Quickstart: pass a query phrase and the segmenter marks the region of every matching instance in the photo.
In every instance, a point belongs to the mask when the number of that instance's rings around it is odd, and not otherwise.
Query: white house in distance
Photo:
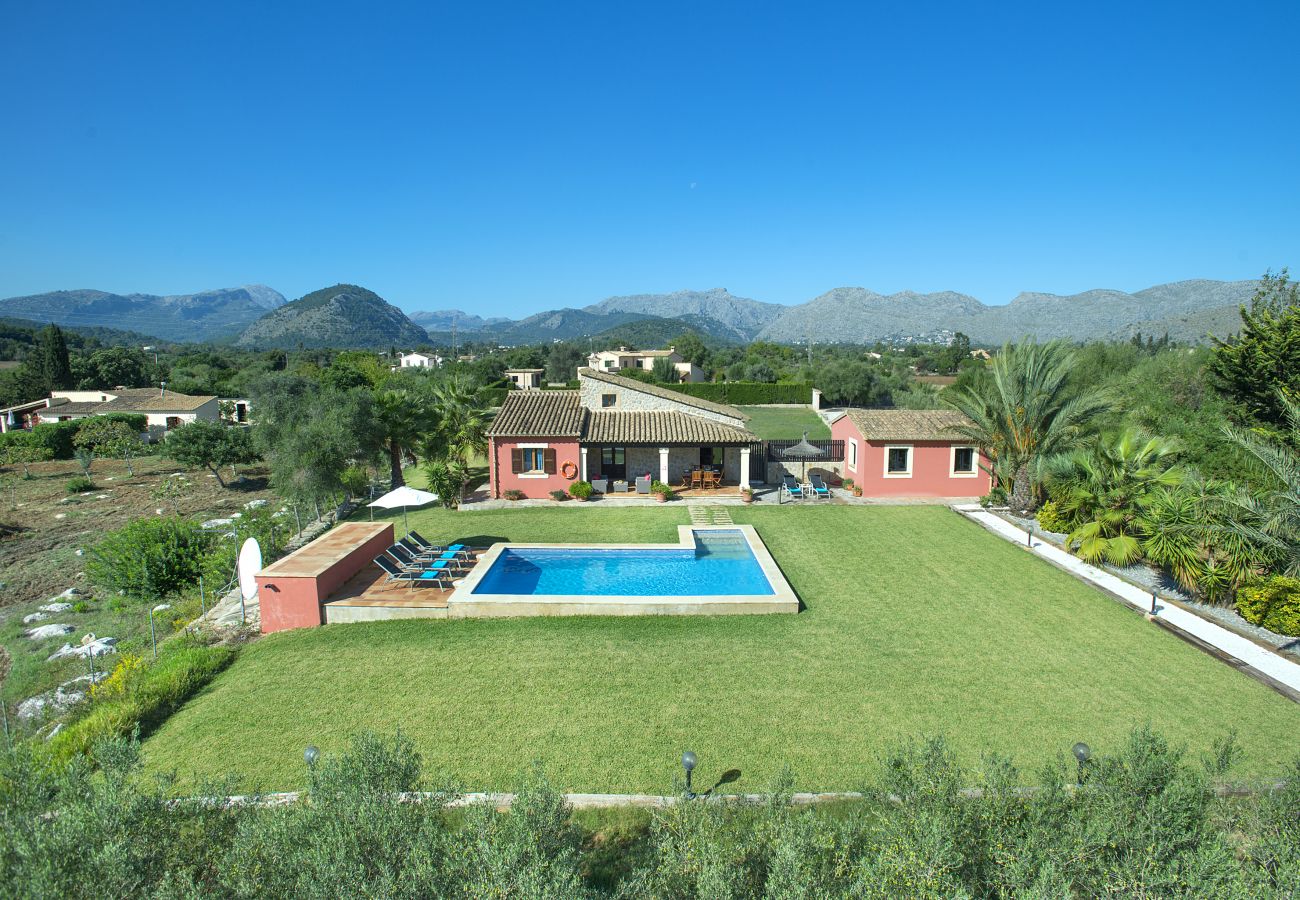
[[[119,388],[101,391],[55,390],[44,402],[44,406],[35,410],[28,418],[29,425],[51,422],[75,420],[112,413],[126,413],[143,414],[150,434],[156,436],[174,428],[197,420],[216,421],[220,418],[219,400],[214,396],[194,396],[166,390],[165,388]]]
[[[433,368],[441,365],[443,361],[441,357],[412,352],[399,355],[399,364],[396,368]]]
[[[523,368],[521,369],[507,369],[504,374],[511,382],[514,389],[540,389],[544,368]]]
[[[686,362],[674,348],[670,347],[666,350],[629,350],[625,347],[621,347],[616,350],[604,350],[591,353],[588,358],[588,367],[599,372],[618,373],[620,369],[634,369],[651,370],[656,359],[665,358],[674,366],[680,382],[702,382],[706,379],[704,371],[692,363]]]

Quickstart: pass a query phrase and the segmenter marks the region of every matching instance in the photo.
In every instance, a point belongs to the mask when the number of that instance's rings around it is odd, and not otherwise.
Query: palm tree
[[[1073,392],[1068,383],[1075,357],[1073,351],[1063,340],[1040,344],[1025,338],[1019,345],[1005,344],[988,368],[986,377],[967,387],[956,387],[944,392],[941,399],[970,418],[972,424],[957,429],[963,436],[979,445],[991,460],[991,472],[1003,488],[1009,481],[1013,487],[1008,505],[1019,514],[1031,513],[1037,506],[1037,485],[1041,479],[1044,461],[1055,455],[1073,450],[1091,429],[1094,418],[1106,408],[1108,402],[1102,391]]]
[[[421,445],[421,456],[425,459],[430,487],[436,491],[447,506],[453,505],[453,498],[463,499],[464,490],[469,481],[469,464],[474,457],[487,451],[487,430],[490,420],[481,384],[464,372],[453,372],[435,382],[431,390],[430,415],[432,426],[426,433]]]
[[[372,409],[373,420],[381,443],[389,458],[390,465],[391,487],[395,489],[405,484],[402,468],[403,457],[428,430],[428,407],[416,392],[402,388],[385,388],[376,390],[373,398]]]
[[[1172,464],[1178,450],[1172,441],[1128,429],[1113,437],[1048,461],[1045,466],[1053,500],[1059,515],[1068,522],[1075,523],[1066,541],[1084,561],[1129,565],[1142,557],[1143,517],[1160,488],[1174,487],[1183,481],[1184,472]]]
[[[1247,453],[1254,463],[1257,485],[1254,491],[1242,489],[1223,498],[1220,505],[1224,521],[1221,532],[1224,537],[1244,540],[1257,547],[1273,570],[1289,577],[1300,577],[1300,453],[1283,441],[1263,437],[1253,431],[1226,425],[1223,430],[1229,439]],[[1300,438],[1300,404],[1281,394],[1286,421],[1293,439]]]
[[[1143,555],[1151,562],[1167,569],[1180,584],[1195,595],[1214,601],[1229,597],[1241,583],[1257,573],[1261,566],[1261,555],[1253,542],[1226,530],[1223,513],[1225,502],[1236,490],[1231,484],[1203,478],[1193,471],[1178,486],[1157,489],[1146,506],[1140,526],[1145,535],[1142,544]]]

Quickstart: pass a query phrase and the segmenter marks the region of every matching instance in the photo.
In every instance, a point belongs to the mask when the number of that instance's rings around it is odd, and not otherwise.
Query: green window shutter
[[[543,469],[546,474],[556,474],[556,457],[554,448],[546,448],[543,452]]]
[[[524,471],[524,450],[517,448],[511,450],[512,462],[512,466],[511,470],[513,474],[518,474]]]

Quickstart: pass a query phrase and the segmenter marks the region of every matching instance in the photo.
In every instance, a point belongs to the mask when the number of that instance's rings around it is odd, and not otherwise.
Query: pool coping
[[[742,524],[724,525],[678,525],[678,543],[533,543],[501,542],[492,545],[465,578],[459,582],[447,600],[450,617],[526,616],[533,615],[664,615],[798,613],[799,599],[754,527]],[[693,550],[697,548],[695,532],[741,532],[773,592],[769,594],[709,595],[612,595],[474,594],[475,589],[504,552],[512,549]]]

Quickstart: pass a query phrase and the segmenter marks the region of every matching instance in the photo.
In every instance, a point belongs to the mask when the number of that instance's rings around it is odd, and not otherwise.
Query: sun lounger
[[[802,488],[792,475],[784,475],[782,481],[779,496],[779,502],[783,502],[784,498],[788,497],[793,500],[801,500],[805,498],[805,494]]]
[[[396,581],[404,582],[411,586],[425,586],[446,584],[450,586],[450,579],[446,573],[436,570],[407,570],[400,568],[389,556],[381,555],[373,560],[386,574],[385,583]]]
[[[402,541],[409,548],[413,549],[408,541],[418,545],[424,553],[456,552],[468,556],[472,553],[471,548],[466,545],[459,543],[444,546],[431,543],[416,531],[410,531]]]
[[[832,494],[829,488],[819,476],[814,474],[810,476],[810,483],[814,493],[814,497],[822,499],[832,499]]]

